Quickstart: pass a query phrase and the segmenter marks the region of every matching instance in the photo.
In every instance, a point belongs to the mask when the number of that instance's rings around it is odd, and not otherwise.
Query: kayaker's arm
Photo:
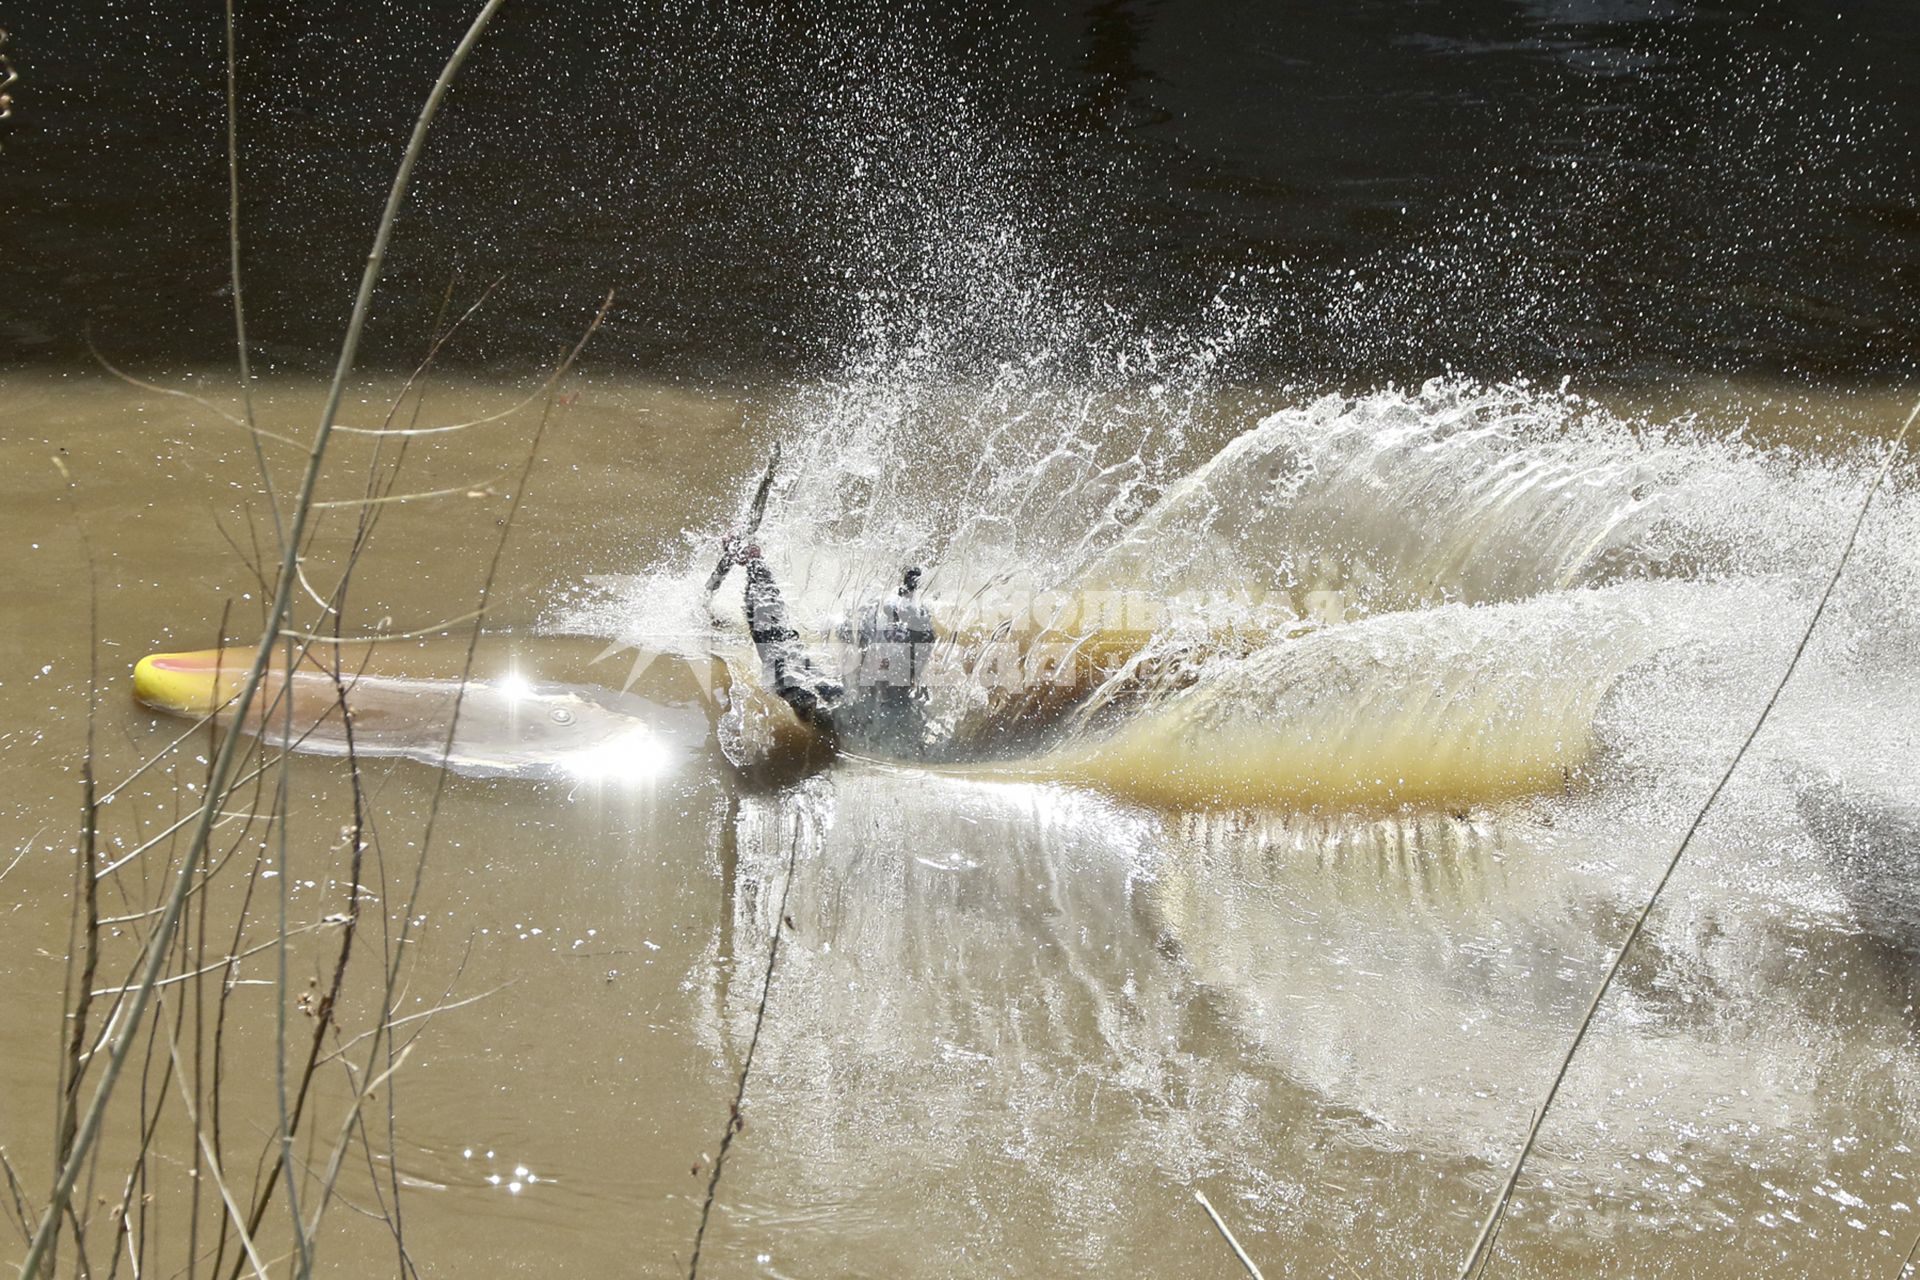
[[[834,714],[845,693],[841,684],[823,674],[807,651],[796,628],[791,623],[786,604],[774,576],[761,557],[757,546],[730,539],[724,551],[725,559],[742,566],[747,571],[744,604],[749,632],[771,680],[773,690],[804,722],[831,736],[835,734]]]

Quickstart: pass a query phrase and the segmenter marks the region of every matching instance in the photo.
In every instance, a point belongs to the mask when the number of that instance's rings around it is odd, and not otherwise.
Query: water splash
[[[930,713],[968,754],[985,749],[1007,702],[992,647],[1055,640],[1076,668],[1063,679],[1083,707],[1035,770],[1163,803],[1467,803],[1564,785],[1589,770],[1664,759],[1667,767],[1711,759],[1765,672],[1776,668],[1834,553],[1834,534],[1864,484],[1865,453],[1832,457],[1759,449],[1690,426],[1628,421],[1574,395],[1436,382],[1416,391],[1322,398],[1269,414],[1197,464],[1206,438],[1223,436],[1241,402],[1209,386],[1206,361],[1189,353],[1185,390],[1062,389],[1032,369],[1010,367],[971,389],[919,381],[909,368],[799,391],[781,411],[794,462],[771,500],[761,538],[803,617],[824,634],[845,610],[886,588],[906,562],[930,566],[926,595],[951,636],[933,675]],[[1869,526],[1804,677],[1828,693],[1896,667],[1920,640],[1920,569],[1909,552],[1920,505],[1898,487]],[[562,628],[633,626],[635,615],[691,633],[685,580],[698,564],[669,566]],[[1888,705],[1870,714],[1861,732],[1902,713]],[[1149,655],[1151,665],[1113,659],[1114,650]]]

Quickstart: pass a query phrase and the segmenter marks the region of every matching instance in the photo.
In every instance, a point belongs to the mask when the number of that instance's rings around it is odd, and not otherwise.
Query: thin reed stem
[[[282,514],[262,445],[251,392],[250,347],[247,335],[241,261],[240,185],[238,151],[237,39],[234,0],[225,0],[226,108],[226,141],[228,166],[230,287],[232,296],[239,379],[242,398],[243,414],[275,531],[276,542],[283,546],[285,538]]]
[[[762,992],[756,1010],[753,1028],[738,1077],[727,1120],[710,1173],[689,1265],[688,1280],[697,1280],[702,1249],[725,1163],[735,1136],[744,1128],[743,1108],[751,1070],[764,1024],[778,959],[789,897],[794,877],[801,831],[801,819],[796,816],[779,903],[774,913]]]
[[[1264,1280],[1262,1273],[1238,1241],[1224,1220],[1201,1190],[1195,1189],[1193,1193],[1195,1199],[1206,1213],[1219,1233],[1226,1242],[1246,1272],[1255,1280]]]
[[[1920,415],[1920,401],[1916,403],[1888,449],[1865,494],[1831,574],[1785,668],[1744,739],[1694,817],[1623,940],[1580,1021],[1538,1107],[1502,1187],[1459,1274],[1465,1280],[1490,1266],[1492,1242],[1503,1220],[1526,1161],[1536,1145],[1538,1134],[1599,1008],[1649,916],[1706,819],[1769,718],[1806,651],[1853,552],[1874,499]]]
[[[65,985],[72,1002],[72,1022],[62,1063],[62,1083],[57,1114],[56,1159],[64,1159],[72,1150],[78,1126],[79,1098],[88,1060],[85,1050],[95,980],[100,956],[100,915],[98,881],[92,871],[97,858],[99,815],[96,780],[98,687],[98,607],[97,562],[76,499],[77,485],[67,467],[56,458],[56,465],[66,482],[64,495],[87,565],[89,596],[89,651],[86,742],[82,773],[83,792],[80,839],[76,853],[76,911],[84,911],[80,944],[83,959],[75,982],[71,936],[65,971]],[[76,1248],[84,1267],[84,1240],[75,1224]]]
[[[1913,1264],[1916,1255],[1920,1255],[1920,1233],[1916,1235],[1900,1266],[1894,1275],[1893,1280],[1904,1280]]]
[[[381,1009],[390,1008],[422,883],[431,836],[443,796],[459,718],[477,652],[479,629],[477,625],[470,635],[463,672],[458,683],[432,799],[420,843],[420,852],[404,913],[400,937],[387,971]],[[482,584],[478,607],[471,616],[476,619],[484,616],[508,538],[517,519],[552,409],[552,392],[566,372],[571,369],[612,306],[613,294],[609,292],[591,323],[548,382],[550,400],[534,434]],[[304,1072],[293,1097],[292,1124],[297,1125],[320,1058],[321,1036],[315,1033]],[[269,1168],[248,1220],[249,1230],[257,1232],[281,1174],[279,1166]],[[378,1026],[365,1074],[371,1075],[384,1038],[384,1026]],[[380,1078],[390,1077],[397,1065],[395,1061]],[[369,1094],[360,1094],[353,1105],[357,1108]],[[322,1207],[330,1190],[323,1184]],[[231,1277],[238,1277],[238,1264]]]
[[[332,428],[358,354],[359,345],[395,224],[433,121],[456,74],[505,0],[487,0],[438,77],[417,119],[396,174],[370,250],[285,538],[276,592],[252,662],[235,703],[236,717],[243,720],[259,687],[290,604],[294,581],[293,562],[299,553]],[[141,986],[134,992],[87,1111],[50,1191],[48,1202],[22,1266],[23,1280],[35,1280],[45,1263],[62,1214],[99,1131],[108,1104],[168,956],[188,888],[192,884],[244,734],[228,734],[211,769],[211,786],[202,804],[200,819],[171,889],[167,908],[149,944]]]

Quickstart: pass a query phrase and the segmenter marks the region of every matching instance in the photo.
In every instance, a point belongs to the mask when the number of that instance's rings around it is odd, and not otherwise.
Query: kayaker
[[[924,681],[936,636],[931,617],[917,594],[923,571],[910,567],[893,593],[870,602],[835,628],[842,647],[842,661],[829,664],[810,653],[793,624],[779,585],[754,542],[736,534],[722,541],[722,566],[741,565],[746,571],[744,605],[748,627],[774,693],[789,705],[803,722],[820,731],[831,746],[901,758],[918,758],[927,754],[926,689]]]

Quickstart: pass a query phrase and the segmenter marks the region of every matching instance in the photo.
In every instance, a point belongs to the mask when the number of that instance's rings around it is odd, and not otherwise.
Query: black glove
[[[721,539],[721,559],[724,566],[743,565],[749,561],[761,559],[761,551],[758,545],[739,533],[729,533]]]

